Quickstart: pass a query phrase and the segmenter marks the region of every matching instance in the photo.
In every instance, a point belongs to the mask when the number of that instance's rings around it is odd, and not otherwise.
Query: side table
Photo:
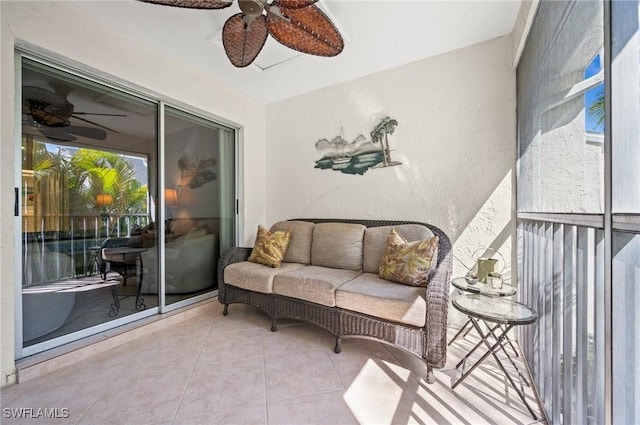
[[[487,284],[479,282],[474,284],[469,284],[464,277],[459,277],[452,279],[451,283],[456,289],[459,295],[463,294],[464,292],[489,296],[506,297],[516,295],[516,287],[506,284],[505,284],[499,289],[494,289],[488,286]],[[472,329],[471,322],[472,321],[468,320],[465,323],[449,342],[448,345],[451,345],[466,329],[466,332],[463,337]],[[518,354],[514,348],[514,353]]]
[[[534,323],[537,319],[537,313],[524,304],[500,297],[488,297],[478,294],[463,294],[453,299],[452,303],[455,308],[468,316],[471,323],[481,337],[481,341],[464,356],[456,366],[456,370],[462,366],[460,378],[452,384],[452,391],[480,364],[491,354],[500,368],[534,419],[539,419],[528,403],[524,395],[523,380],[528,383],[511,357],[502,346],[507,339],[507,333],[514,327]],[[520,388],[517,387],[513,379],[496,353],[501,348],[517,372],[520,379]],[[484,343],[488,350],[467,370],[465,370],[467,359]],[[495,323],[501,331],[497,336],[490,332],[484,333],[479,323],[480,320],[487,322]],[[493,335],[497,341],[492,345],[487,338]]]

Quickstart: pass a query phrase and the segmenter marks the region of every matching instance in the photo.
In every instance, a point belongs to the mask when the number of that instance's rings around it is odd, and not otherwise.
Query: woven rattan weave
[[[420,358],[425,362],[428,372],[426,379],[429,383],[434,381],[432,368],[441,368],[445,366],[447,345],[446,341],[450,276],[452,267],[451,241],[442,230],[433,225],[410,221],[364,220],[342,219],[312,219],[306,218],[300,220],[318,223],[327,222],[357,223],[369,227],[417,224],[427,226],[439,239],[437,264],[430,276],[429,283],[426,289],[426,322],[424,327],[416,327],[379,318],[336,307],[329,307],[301,300],[274,294],[266,294],[235,287],[224,282],[224,268],[230,264],[247,260],[251,252],[251,248],[234,247],[224,253],[219,260],[218,275],[218,299],[224,306],[224,314],[228,315],[228,305],[234,303],[243,303],[255,306],[273,318],[272,328],[275,332],[277,320],[282,318],[295,319],[309,322],[325,328],[336,337],[335,352],[341,352],[340,342],[342,338],[355,337],[371,339],[395,346]]]

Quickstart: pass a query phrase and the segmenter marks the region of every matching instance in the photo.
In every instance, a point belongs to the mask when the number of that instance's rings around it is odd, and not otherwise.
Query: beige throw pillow
[[[379,274],[380,278],[387,280],[412,286],[416,286],[427,287],[427,278],[436,254],[439,240],[437,236],[418,241],[408,242],[392,229],[389,234],[379,269]]]
[[[272,233],[267,229],[259,224],[255,243],[248,261],[263,264],[275,268],[279,268],[284,257],[290,240],[290,231],[277,231]]]

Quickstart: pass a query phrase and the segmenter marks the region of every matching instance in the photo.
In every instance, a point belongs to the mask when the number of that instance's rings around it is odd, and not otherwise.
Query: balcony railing
[[[52,216],[42,217],[37,224],[37,231],[23,232],[22,236],[23,282],[23,287],[68,278],[91,274],[95,272],[95,251],[91,248],[96,248],[107,238],[129,236],[136,227],[145,227],[148,223],[148,218],[146,214],[130,214],[114,216],[107,214],[93,215],[78,215]],[[65,230],[51,230],[51,222],[58,223],[58,227]]]
[[[518,224],[520,300],[537,310],[540,320],[520,331],[520,339],[542,402],[551,423],[564,423],[599,424],[604,423],[604,280],[604,240],[603,221],[601,216],[585,216],[547,215],[537,218],[533,215],[521,214]]]

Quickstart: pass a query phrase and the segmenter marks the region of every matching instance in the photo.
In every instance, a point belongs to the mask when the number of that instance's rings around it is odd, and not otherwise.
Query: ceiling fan
[[[104,130],[116,131],[102,125],[81,117],[77,115],[116,116],[124,118],[125,114],[113,114],[82,112],[75,112],[74,105],[66,99],[70,88],[62,84],[50,83],[55,91],[50,91],[36,86],[22,86],[22,112],[26,115],[30,115],[41,133],[48,138],[65,141],[71,141],[76,140],[76,135],[97,140],[105,140],[107,134]],[[72,125],[70,120],[72,117],[101,128]]]
[[[245,67],[252,63],[263,47],[268,34],[281,44],[300,52],[320,56],[336,56],[344,49],[344,42],[341,35],[329,18],[315,5],[318,0],[255,0],[237,0],[241,12],[232,16],[225,22],[222,33],[222,38],[225,51],[231,63],[237,67]],[[222,9],[230,6],[233,2],[228,0],[138,0],[143,2],[169,6],[198,9]]]

